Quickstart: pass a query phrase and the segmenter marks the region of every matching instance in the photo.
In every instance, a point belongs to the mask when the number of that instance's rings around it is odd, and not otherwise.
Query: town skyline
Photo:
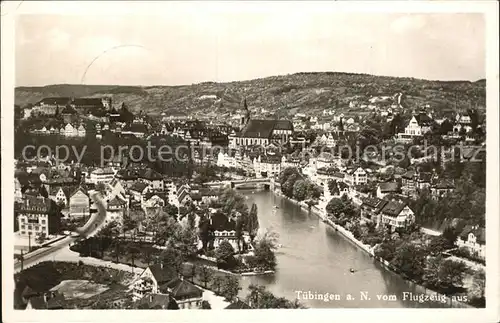
[[[16,51],[16,86],[43,86],[57,84],[164,86],[186,85],[208,82],[224,83],[257,79],[280,75],[331,71],[335,72],[446,81],[475,81],[486,78],[484,18],[481,14],[385,14],[336,13],[314,14],[299,18],[296,13],[287,13],[279,15],[273,13],[218,15],[212,13],[205,16],[193,13],[190,19],[171,19],[163,21],[151,16],[112,16],[107,19],[79,16],[23,15],[17,20]],[[67,56],[67,60],[56,59],[60,55]],[[103,23],[110,24],[105,29]]]

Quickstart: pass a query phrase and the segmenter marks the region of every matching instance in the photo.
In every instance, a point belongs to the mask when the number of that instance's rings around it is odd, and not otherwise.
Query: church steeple
[[[241,118],[241,127],[243,127],[247,124],[250,119],[250,109],[249,111],[246,98],[245,96],[243,103],[244,110],[245,115]]]

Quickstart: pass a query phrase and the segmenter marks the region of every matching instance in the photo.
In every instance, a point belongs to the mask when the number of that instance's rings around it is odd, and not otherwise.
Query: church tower
[[[241,123],[240,125],[242,129],[246,124],[247,124],[250,119],[250,112],[248,108],[246,97],[245,98],[243,104],[244,110],[244,114],[245,114],[241,119]]]

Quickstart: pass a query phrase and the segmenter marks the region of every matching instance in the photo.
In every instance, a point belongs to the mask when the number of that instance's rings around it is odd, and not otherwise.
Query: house
[[[113,222],[122,223],[125,212],[125,211],[128,207],[128,202],[117,196],[114,197],[114,198],[107,202],[107,209],[105,222],[108,223]]]
[[[313,164],[315,162],[315,163],[316,169],[329,168],[340,168],[342,165],[341,159],[339,156],[335,156],[331,153],[327,152],[322,152],[316,157],[315,161],[313,160]]]
[[[138,279],[134,283],[132,289],[132,295],[135,300],[140,299],[145,295],[149,293],[160,294],[160,286],[170,281],[176,277],[176,274],[174,269],[166,266],[162,263],[157,263],[147,267],[140,275]]]
[[[58,233],[60,229],[61,215],[59,210],[54,201],[50,199],[39,196],[38,197],[26,196],[25,197],[22,203],[16,203],[15,210],[18,216],[19,231],[22,236],[36,236],[40,234],[45,234],[46,236]]]
[[[84,126],[83,125],[82,123],[78,128],[77,130],[78,132],[78,137],[85,137],[86,135],[86,130]]]
[[[147,208],[162,207],[166,205],[166,198],[168,202],[168,200],[163,194],[147,193],[144,198],[143,201],[142,206],[143,208]]]
[[[416,179],[416,188],[420,191],[427,189],[431,186],[431,182],[433,175],[432,173],[428,172],[419,172]]]
[[[419,113],[418,115],[413,115],[406,128],[404,134],[411,137],[420,136],[424,135],[432,130],[432,126],[434,121],[428,115],[424,113]]]
[[[138,181],[133,184],[129,189],[129,191],[134,200],[138,201],[142,201],[143,200],[143,196],[150,190],[148,184],[143,182]]]
[[[271,150],[267,150],[264,154],[259,154],[259,156],[253,160],[253,164],[255,173],[257,178],[264,177],[274,177],[278,175],[281,171],[281,155],[276,152]]]
[[[63,135],[67,137],[77,137],[78,135],[78,128],[74,126],[70,123],[67,123],[64,128],[64,133]]]
[[[377,197],[365,197],[361,199],[362,203],[360,208],[361,210],[361,217],[363,220],[375,223],[379,223],[379,214],[382,209],[388,202],[387,200],[384,200]]]
[[[230,217],[222,213],[218,212],[210,215],[210,225],[214,234],[214,238],[213,245],[216,249],[220,243],[225,240],[231,244],[236,251],[238,247],[237,245],[236,230],[236,221]]]
[[[22,192],[22,186],[18,178],[15,178],[14,181],[14,198],[16,202],[21,202],[22,200],[23,195]]]
[[[416,188],[417,190],[415,178],[417,174],[415,170],[407,170],[401,177],[401,189],[403,194],[408,196],[417,194],[416,193]]]
[[[415,221],[414,213],[409,207],[406,203],[400,201],[392,200],[385,204],[380,213],[377,226],[380,226],[381,224],[389,226],[393,232],[396,228],[403,228]]]
[[[87,190],[81,186],[80,186],[70,195],[69,200],[69,216],[72,218],[76,218],[85,217],[90,215],[90,199]]]
[[[433,198],[438,199],[449,193],[453,192],[455,186],[452,180],[442,179],[438,179],[430,186],[431,195]]]
[[[177,303],[180,309],[197,309],[201,307],[203,291],[190,282],[186,280],[185,281],[181,275],[181,277],[177,277],[164,284],[159,287],[161,293],[165,294],[169,294]]]
[[[50,186],[49,189],[49,198],[53,200],[58,205],[60,205],[64,207],[67,207],[70,194],[70,187]]]
[[[210,204],[210,202],[215,201],[218,199],[221,193],[220,191],[212,189],[200,189],[201,202],[204,204]]]
[[[181,190],[180,194],[178,196],[178,201],[179,205],[183,206],[194,200],[192,198],[189,191],[185,190]]]
[[[351,186],[355,186],[367,183],[367,173],[364,169],[360,167],[359,167],[348,169],[345,173],[344,183],[345,181],[345,183]]]
[[[399,192],[399,184],[396,182],[388,182],[386,183],[380,183],[377,188],[377,192],[376,194],[377,198],[382,199],[387,195],[390,194],[395,194]]]
[[[32,111],[34,114],[51,115],[55,115],[57,110],[67,105],[71,100],[71,98],[67,97],[48,97],[50,98],[45,98],[38,102],[33,106]]]
[[[144,169],[140,172],[138,177],[142,179],[149,184],[151,190],[156,191],[163,191],[164,187],[163,176],[159,173],[150,168],[145,168],[147,169]]]
[[[485,234],[485,228],[481,228],[478,226],[466,225],[460,234],[457,238],[456,244],[459,248],[464,247],[468,248],[471,253],[472,254],[481,258],[485,259],[486,254],[485,245],[486,241]]]
[[[177,302],[169,295],[165,294],[146,293],[144,296],[135,302],[134,307],[136,309],[156,309],[175,310],[179,309]]]

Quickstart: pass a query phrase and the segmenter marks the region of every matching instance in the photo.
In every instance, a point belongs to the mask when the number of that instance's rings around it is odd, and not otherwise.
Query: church
[[[243,102],[245,114],[241,119],[239,132],[233,130],[229,137],[229,147],[234,148],[252,146],[266,146],[272,143],[279,144],[285,144],[293,134],[293,125],[291,121],[287,120],[265,119],[252,119],[246,100]]]

